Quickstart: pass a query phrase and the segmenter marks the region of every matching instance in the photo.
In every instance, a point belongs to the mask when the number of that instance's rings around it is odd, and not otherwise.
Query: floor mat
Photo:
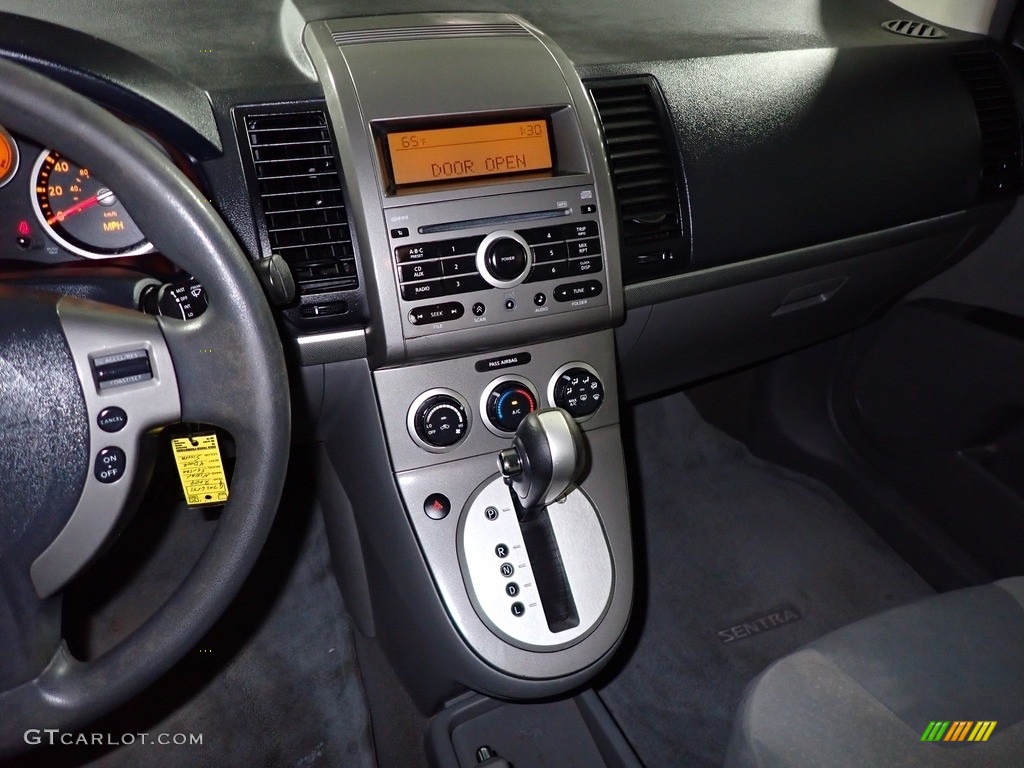
[[[827,488],[811,479],[756,459],[739,443],[703,421],[687,398],[679,394],[641,404],[634,409],[634,441],[637,459],[633,493],[643,509],[634,509],[635,524],[639,527],[638,576],[640,583],[631,634],[636,640],[627,646],[599,693],[646,766],[721,766],[732,718],[745,684],[772,661],[841,625],[931,593],[930,588]]]
[[[357,669],[351,625],[331,570],[323,524],[316,506],[305,499],[282,508],[258,564],[233,605],[196,649],[153,687],[109,717],[80,730],[82,735],[100,734],[104,741],[134,740],[129,746],[56,746],[25,755],[9,766],[46,766],[50,768],[158,768],[184,766],[199,768],[341,766],[348,768],[372,768],[375,764],[364,693]],[[102,648],[109,638],[139,623],[156,602],[145,605],[148,595],[156,600],[176,583],[176,560],[192,561],[201,552],[213,523],[200,512],[179,509],[165,523],[153,550],[132,575],[132,594],[115,594],[104,604],[95,608],[89,645]],[[124,560],[107,565],[101,560],[98,578],[129,577]],[[313,485],[299,482],[291,500]],[[153,744],[161,735],[171,744]],[[145,745],[137,734],[149,734]],[[154,535],[143,529],[142,539]]]

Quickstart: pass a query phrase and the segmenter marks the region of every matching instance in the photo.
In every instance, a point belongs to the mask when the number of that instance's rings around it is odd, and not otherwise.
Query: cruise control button
[[[405,284],[401,288],[402,298],[408,301],[438,297],[445,295],[445,289],[440,279],[426,282]]]
[[[583,282],[570,283],[559,285],[554,289],[553,294],[556,301],[562,302],[566,302],[598,296],[603,290],[603,286],[599,281],[593,280],[581,281]]]
[[[118,432],[126,426],[128,418],[126,412],[122,409],[118,407],[109,407],[102,410],[97,417],[97,424],[101,430],[110,433]]]
[[[569,275],[580,275],[589,274],[602,271],[603,264],[601,257],[586,257],[588,258],[576,259],[569,261]]]
[[[127,462],[125,452],[119,447],[108,447],[103,449],[97,454],[94,464],[94,476],[99,482],[107,484],[118,481],[124,474]]]

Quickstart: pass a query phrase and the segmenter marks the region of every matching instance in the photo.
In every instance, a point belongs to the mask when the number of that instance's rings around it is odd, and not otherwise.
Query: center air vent
[[[247,114],[243,117],[245,132],[251,152],[252,166],[270,251],[283,257],[291,267],[304,305],[314,301],[318,307],[339,306],[345,302],[331,302],[323,295],[356,289],[358,284],[354,252],[342,191],[342,182],[327,116],[323,110],[267,114]]]
[[[620,222],[623,278],[626,283],[634,283],[655,277],[685,271],[689,259],[688,212],[685,199],[680,193],[683,186],[677,150],[660,91],[652,77],[587,82],[588,87],[602,125],[604,142],[616,195]]]
[[[947,33],[940,28],[924,22],[905,20],[890,20],[882,23],[882,28],[892,33],[908,37],[923,39],[941,39],[947,37]]]
[[[400,27],[387,27],[339,32],[332,32],[333,43],[340,46],[355,44],[395,42],[404,42],[417,40],[448,39],[476,37],[527,37],[531,34],[521,25],[511,22],[497,22],[493,23],[455,23]]]

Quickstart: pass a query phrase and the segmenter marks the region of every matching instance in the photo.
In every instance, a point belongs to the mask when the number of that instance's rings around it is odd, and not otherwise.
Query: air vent
[[[981,139],[982,169],[978,195],[982,201],[1015,196],[1024,191],[1024,172],[1022,168],[1022,134],[1020,118],[1007,75],[996,53],[988,50],[954,55],[954,60],[974,101]]]
[[[908,37],[923,39],[941,39],[947,37],[947,33],[940,28],[924,22],[905,20],[889,20],[882,23],[882,28],[892,33]]]
[[[290,264],[302,297],[355,289],[358,284],[353,246],[342,193],[342,184],[327,116],[323,110],[269,114],[248,114],[243,118],[252,158],[256,185],[262,208],[270,251],[280,255]]]
[[[678,153],[659,88],[653,78],[644,77],[603,81],[591,81],[587,83],[603,129],[603,137],[617,200],[622,242],[623,278],[626,284],[685,271],[689,261],[688,212],[681,194],[682,184]]]
[[[531,35],[522,25],[514,23],[452,23],[446,24],[358,30],[331,33],[334,43],[339,46],[353,44],[412,41],[417,40],[481,37],[526,37]]]

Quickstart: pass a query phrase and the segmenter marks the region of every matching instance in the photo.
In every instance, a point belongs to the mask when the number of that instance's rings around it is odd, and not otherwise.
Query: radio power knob
[[[533,265],[532,253],[528,244],[518,233],[506,230],[499,230],[488,235],[481,243],[477,251],[476,262],[478,273],[491,285],[498,288],[511,288],[523,282],[527,277]]]

